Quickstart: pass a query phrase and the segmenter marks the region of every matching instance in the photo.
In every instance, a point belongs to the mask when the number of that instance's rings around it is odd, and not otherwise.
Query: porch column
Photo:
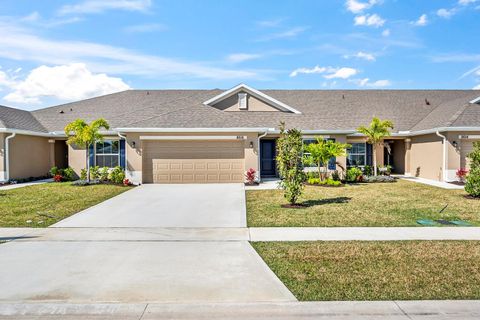
[[[405,175],[407,176],[411,176],[411,170],[410,166],[411,166],[410,162],[411,144],[411,139],[407,138],[406,140],[405,138]]]

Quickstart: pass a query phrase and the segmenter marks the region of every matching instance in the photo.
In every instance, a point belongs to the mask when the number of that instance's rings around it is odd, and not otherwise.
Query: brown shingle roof
[[[296,127],[303,130],[353,130],[359,126],[370,122],[373,116],[392,120],[395,124],[395,131],[419,130],[450,126],[480,126],[480,106],[468,102],[480,95],[480,91],[466,90],[262,90],[262,92],[302,112],[302,115],[282,112],[225,112],[201,104],[224,91],[218,90],[131,90],[34,111],[30,115],[42,126],[35,128],[51,131],[61,131],[68,122],[80,118],[90,121],[104,116],[113,128],[133,127],[138,128],[166,128],[233,127],[278,127],[279,121],[285,121],[289,127]]]

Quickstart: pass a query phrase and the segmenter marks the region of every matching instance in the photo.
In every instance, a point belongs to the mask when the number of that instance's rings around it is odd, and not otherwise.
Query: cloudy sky
[[[243,82],[260,89],[274,88],[325,89],[480,89],[480,0],[437,0],[433,1],[407,0],[215,0],[55,0],[1,0],[0,8],[0,104],[29,110],[128,89],[207,88],[228,88]]]

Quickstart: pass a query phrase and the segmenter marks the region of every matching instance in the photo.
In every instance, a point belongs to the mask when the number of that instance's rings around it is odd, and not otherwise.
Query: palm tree
[[[394,128],[393,122],[389,120],[381,120],[377,117],[373,117],[372,121],[368,127],[365,126],[361,126],[356,130],[360,133],[364,134],[367,138],[367,142],[372,145],[373,151],[373,159],[374,175],[377,176],[377,163],[376,152],[377,146],[381,145],[384,138],[391,135],[390,129]]]
[[[310,164],[316,164],[319,175],[319,179],[323,181],[327,178],[328,170],[328,163],[331,158],[343,156],[346,154],[346,149],[350,147],[350,145],[337,142],[331,140],[327,140],[322,137],[316,137],[316,143],[312,143],[305,146],[304,151],[309,154],[306,158],[306,162]],[[322,175],[321,167],[325,167],[325,171]]]
[[[65,133],[68,138],[67,142],[69,145],[73,144],[82,147],[86,147],[86,157],[87,179],[90,183],[90,167],[89,162],[90,150],[90,146],[103,141],[103,136],[99,132],[102,127],[107,130],[109,129],[109,125],[105,119],[101,118],[91,122],[90,125],[83,120],[82,119],[78,119],[66,125],[64,129]]]

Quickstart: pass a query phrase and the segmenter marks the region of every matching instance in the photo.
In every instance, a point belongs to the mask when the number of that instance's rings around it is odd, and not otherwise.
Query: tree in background
[[[474,197],[480,197],[480,142],[474,142],[473,147],[473,151],[467,155],[470,161],[470,169],[466,179],[465,191]]]
[[[364,134],[367,138],[367,143],[372,144],[373,154],[373,159],[374,175],[377,176],[377,162],[376,151],[377,147],[382,145],[384,138],[391,135],[390,130],[394,128],[393,122],[389,120],[381,120],[377,117],[374,117],[371,122],[369,126],[362,126],[357,129],[358,132]]]
[[[305,180],[305,174],[303,171],[303,143],[301,131],[297,129],[285,129],[285,125],[282,121],[280,124],[280,137],[277,141],[277,155],[276,159],[277,163],[277,167],[282,180],[280,184],[284,191],[284,195],[291,205],[295,205],[298,199],[301,195],[303,191],[303,184]]]
[[[100,133],[100,129],[103,128],[108,131],[109,125],[105,119],[101,118],[91,122],[90,125],[83,120],[82,119],[78,119],[66,125],[64,129],[65,133],[68,138],[67,143],[70,145],[74,145],[86,148],[86,159],[87,177],[87,181],[90,182],[90,167],[89,163],[90,151],[90,146],[103,141],[103,137]]]
[[[328,177],[328,163],[331,158],[338,157],[346,155],[346,149],[350,147],[350,145],[337,142],[330,140],[326,140],[322,137],[316,137],[316,143],[312,143],[304,147],[304,151],[309,154],[308,155],[305,160],[307,163],[316,165],[318,170],[320,180],[323,181]],[[322,168],[323,166],[325,169],[322,173]]]

